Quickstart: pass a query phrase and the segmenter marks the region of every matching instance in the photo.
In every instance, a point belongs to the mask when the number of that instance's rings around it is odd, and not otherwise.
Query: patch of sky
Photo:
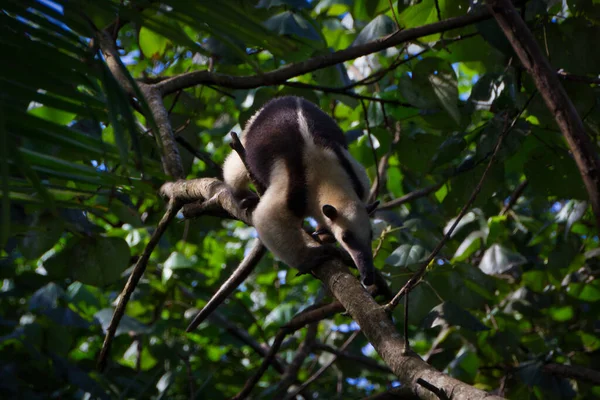
[[[287,270],[281,270],[277,272],[277,276],[280,284],[285,284],[286,282]]]
[[[551,206],[550,211],[553,213],[557,213],[561,210],[563,206],[562,203],[558,202],[556,202]]]
[[[372,355],[375,351],[375,350],[371,343],[367,343],[367,345],[363,346],[361,350],[361,352],[364,354],[362,355],[368,356]]]
[[[136,58],[138,58],[141,52],[137,49],[128,53],[121,57],[121,61],[122,61],[124,65],[128,65],[133,64],[136,62]]]
[[[342,324],[332,327],[332,330],[346,333],[360,329],[359,325],[355,322],[354,321],[349,324]]]
[[[346,381],[350,384],[359,387],[359,388],[374,389],[374,385],[370,383],[367,379],[363,377],[358,377],[360,378],[347,378]]]

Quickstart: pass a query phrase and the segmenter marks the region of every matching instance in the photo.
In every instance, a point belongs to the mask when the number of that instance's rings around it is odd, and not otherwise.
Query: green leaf
[[[111,284],[120,279],[123,272],[129,266],[130,252],[128,245],[124,239],[113,237],[96,237],[72,238],[64,249],[46,260],[44,264],[49,274],[58,277],[68,276],[85,284],[101,287]]]
[[[64,232],[64,226],[63,221],[50,215],[37,213],[32,216],[32,220],[27,231],[19,241],[19,247],[24,257],[28,259],[36,259],[53,247],[60,238]]]
[[[600,300],[600,281],[594,279],[594,281],[583,283],[570,283],[567,288],[567,293],[572,296],[582,301],[589,302],[596,302]]]
[[[143,53],[147,58],[154,59],[161,57],[166,50],[169,40],[163,36],[144,26],[140,29],[139,36],[139,42],[140,48]]]
[[[570,200],[565,204],[557,214],[556,217],[557,222],[562,222],[566,223],[565,232],[565,236],[569,231],[570,233],[572,225],[581,219],[585,213],[588,207],[588,203],[585,201]]]
[[[35,116],[61,125],[65,125],[70,122],[75,118],[76,114],[63,111],[54,108],[42,106],[35,108],[29,110],[28,113]]]
[[[41,311],[58,307],[59,299],[63,298],[65,294],[64,290],[54,282],[51,282],[36,291],[31,297],[29,304],[29,309],[32,310],[41,310]]]
[[[320,35],[310,23],[300,15],[290,11],[286,11],[273,16],[265,22],[265,27],[278,35],[291,35],[314,41],[320,41],[321,39]]]
[[[452,161],[467,147],[467,143],[463,137],[456,136],[452,136],[444,141],[439,147],[436,153],[433,157],[432,162],[432,168],[434,169]]]
[[[474,331],[482,331],[490,329],[482,324],[479,320],[466,310],[453,303],[452,301],[445,301],[445,302],[433,308],[423,322],[424,326],[430,328],[442,325],[447,326],[459,326]]]
[[[394,250],[390,256],[386,259],[386,263],[396,267],[402,267],[406,268],[410,266],[418,263],[422,261],[426,258],[427,254],[427,250],[419,245],[403,244]]]
[[[510,233],[507,227],[507,218],[504,214],[504,216],[496,216],[488,218],[488,228],[489,232],[486,241],[490,243],[500,242],[510,236]]]
[[[311,7],[306,0],[260,0],[256,7],[257,8],[266,8],[268,9],[273,7],[284,6],[294,9],[301,9]]]
[[[524,167],[524,172],[529,180],[532,188],[538,193],[563,198],[587,199],[587,194],[582,180],[574,160],[568,155],[566,151],[559,149],[550,150],[541,146],[531,152],[527,161]]]
[[[478,31],[481,35],[487,42],[507,56],[514,57],[515,55],[514,51],[510,43],[498,25],[496,21],[492,20],[477,23],[476,26]]]
[[[151,332],[151,328],[143,324],[137,320],[126,315],[124,315],[121,319],[115,333],[115,336],[132,333],[137,334],[146,334]],[[103,309],[97,312],[94,316],[102,326],[102,330],[106,332],[112,318],[114,309],[110,308],[106,308],[108,309]]]
[[[139,365],[139,370],[146,371],[152,368],[157,364],[157,360],[152,355],[147,346],[142,347],[134,340],[119,361],[120,364],[128,367],[134,369],[138,368],[138,361],[142,361]]]
[[[4,110],[0,108],[0,175],[2,194],[0,206],[1,207],[0,222],[0,248],[4,249],[10,234],[10,224],[11,216],[9,190],[8,142],[8,134],[5,128]]]
[[[511,251],[505,247],[498,244],[495,244],[486,250],[480,262],[479,267],[483,272],[490,275],[501,274],[515,267],[525,264],[527,261],[521,254]]]
[[[193,256],[192,259],[187,258],[186,256],[178,252],[172,252],[169,256],[165,261],[163,265],[162,278],[163,283],[165,283],[171,278],[173,274],[176,269],[190,268],[194,267],[197,263],[196,256]]]
[[[352,45],[354,46],[361,45],[379,38],[389,34],[393,32],[396,28],[395,23],[391,18],[384,14],[381,14],[375,18],[365,26],[357,36]]]
[[[399,22],[403,28],[407,29],[437,22],[439,21],[437,9],[439,8],[441,20],[460,15],[464,15],[469,8],[469,0],[425,0],[417,2],[410,0],[399,0],[397,4],[397,9],[399,13],[398,18]],[[436,34],[421,38],[424,41],[432,41],[439,38],[441,34]]]
[[[100,299],[103,297],[103,292],[99,289],[92,286],[86,285],[80,282],[74,282],[67,288],[66,295],[70,304],[77,308],[77,310],[91,318],[101,307]]]
[[[423,60],[416,64],[411,79],[404,74],[400,82],[399,89],[403,97],[416,107],[427,109],[441,107],[450,115],[456,124],[459,125],[461,116],[458,107],[458,83],[456,75],[451,65],[446,61],[440,58],[432,57]]]
[[[473,253],[482,247],[485,242],[487,235],[484,231],[479,230],[469,233],[457,249],[453,257],[453,261],[464,261],[470,257]]]

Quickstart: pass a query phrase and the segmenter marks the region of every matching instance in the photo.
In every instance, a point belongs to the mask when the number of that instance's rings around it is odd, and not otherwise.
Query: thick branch
[[[555,117],[556,121],[572,152],[589,195],[598,228],[600,228],[600,160],[593,144],[585,132],[583,124],[573,104],[567,95],[559,80],[555,71],[545,57],[527,26],[509,0],[487,0],[488,6],[525,68],[532,77],[549,110]]]
[[[180,179],[184,178],[184,174],[178,147],[177,147],[169,118],[168,112],[164,106],[162,97],[160,91],[156,89],[154,85],[150,85],[142,83],[137,83],[139,91],[134,87],[135,82],[128,77],[125,68],[122,64],[111,32],[104,30],[97,33],[98,43],[106,61],[108,67],[114,77],[120,85],[130,96],[135,97],[140,91],[148,107],[153,116],[145,115],[149,119],[153,117],[159,131],[154,133],[157,141],[161,148],[161,157],[163,168],[166,174],[175,179]]]
[[[325,264],[314,272],[317,277],[324,282],[338,300],[343,304],[347,311],[360,326],[361,330],[378,353],[405,387],[412,389],[421,399],[439,400],[437,396],[430,391],[417,384],[417,380],[421,379],[439,388],[450,394],[452,399],[466,399],[475,400],[480,399],[495,400],[502,399],[461,382],[438,371],[414,354],[404,354],[405,342],[384,310],[364,289],[358,281],[341,262],[336,260]]]
[[[443,389],[445,393],[451,393],[453,399],[482,399],[497,400],[501,397],[491,396],[485,392],[463,383],[438,371],[413,354],[404,354],[404,341],[384,310],[363,287],[339,259],[324,264],[314,272],[316,277],[322,280],[339,302],[360,326],[362,331],[388,366],[406,387],[410,388],[422,398],[436,400],[435,394],[416,383],[419,378],[435,386]],[[215,198],[226,212],[245,222],[250,222],[248,213],[238,208],[231,194],[222,182],[211,178],[205,178],[188,181],[170,182],[163,185],[161,192],[174,200],[189,201],[195,199],[202,199]],[[285,335],[297,329],[296,324],[291,323],[281,329],[272,346],[268,356],[257,373],[256,378],[267,369],[283,340]],[[298,316],[301,326],[308,322],[303,318],[313,311],[307,311]],[[331,310],[319,315],[321,317],[341,309],[334,303]],[[250,390],[256,384],[256,379],[247,386]],[[250,392],[245,390],[237,396],[243,397]]]
[[[162,96],[158,90],[151,85],[140,84],[140,88],[149,107],[154,116],[159,132],[154,134],[159,135],[162,146],[161,151],[161,159],[164,171],[170,176],[176,179],[182,179],[185,177],[179,151],[172,129],[168,113],[164,105]]]
[[[565,365],[561,364],[551,363],[543,366],[544,371],[551,374],[574,379],[588,382],[595,385],[600,385],[600,372],[584,367],[573,365]]]
[[[383,38],[325,55],[312,58],[305,61],[285,66],[276,70],[259,75],[241,76],[235,76],[213,73],[206,71],[195,71],[168,78],[156,84],[163,96],[199,84],[212,84],[224,87],[240,89],[249,89],[264,86],[281,84],[291,78],[370,54],[425,36],[458,28],[490,18],[490,12],[483,10],[474,14],[452,18],[439,22],[411,29],[396,32]]]
[[[211,201],[222,208],[223,210],[234,218],[251,225],[251,220],[249,212],[238,207],[237,203],[223,182],[214,178],[202,178],[184,181],[168,182],[161,187],[161,194],[166,197],[179,200],[188,203],[195,201]],[[186,211],[186,207],[184,207],[184,216]]]
[[[385,210],[394,208],[411,201],[428,195],[433,192],[437,191],[445,182],[440,182],[425,188],[416,190],[398,198],[385,203],[379,206],[377,210]]]

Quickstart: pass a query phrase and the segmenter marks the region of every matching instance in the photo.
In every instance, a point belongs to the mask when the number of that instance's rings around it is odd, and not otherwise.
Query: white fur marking
[[[313,138],[309,128],[308,123],[303,113],[302,101],[301,97],[297,99],[298,108],[297,115],[299,127],[300,132],[302,136],[307,144],[314,144]]]

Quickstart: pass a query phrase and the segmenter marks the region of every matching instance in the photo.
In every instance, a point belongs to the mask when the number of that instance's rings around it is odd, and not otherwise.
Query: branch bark
[[[152,116],[145,115],[149,119],[153,117],[159,132],[153,132],[161,150],[161,160],[165,173],[175,179],[180,179],[184,178],[183,168],[179,152],[172,129],[168,113],[164,105],[162,96],[159,90],[153,85],[141,83],[137,83],[138,91],[134,86],[136,82],[128,77],[124,66],[122,65],[112,32],[106,30],[97,32],[97,40],[108,67],[112,74],[120,85],[130,96],[136,97],[140,92],[147,104]]]
[[[297,380],[297,376],[300,369],[306,358],[311,354],[318,331],[318,323],[317,322],[309,324],[306,334],[304,341],[300,344],[292,361],[288,366],[282,376],[273,395],[274,398],[282,398],[287,393],[290,386]]]
[[[509,0],[487,0],[488,7],[506,36],[525,68],[532,77],[549,110],[553,115],[572,152],[589,195],[598,228],[600,228],[600,160],[593,144],[586,133],[582,122],[573,104],[567,95],[556,73],[544,55],[527,26]]]
[[[416,382],[421,380],[441,389],[453,399],[477,399],[498,400],[502,397],[493,396],[438,371],[413,353],[404,354],[405,342],[384,310],[363,287],[340,260],[334,260],[324,264],[315,271],[315,276],[325,284],[333,295],[359,325],[361,330],[385,362],[404,385],[423,399],[438,400],[437,395]],[[214,199],[229,214],[245,222],[250,222],[249,213],[239,209],[235,201],[223,183],[213,178],[203,178],[195,180],[165,183],[161,189],[162,194],[170,197],[171,201],[190,201],[196,199]],[[282,328],[283,334],[278,336],[273,344],[268,358],[274,357],[286,334],[296,328],[291,325]],[[260,367],[266,369],[270,363],[270,359]]]
[[[385,37],[373,41],[321,56],[316,57],[297,63],[288,65],[273,71],[258,75],[238,76],[227,75],[205,71],[196,71],[179,75],[162,80],[156,84],[163,96],[170,94],[189,87],[201,84],[213,84],[223,87],[241,89],[249,89],[264,86],[281,84],[291,78],[370,54],[425,36],[450,30],[476,23],[491,17],[490,11],[483,10],[473,14],[457,17],[415,28],[395,32]]]
[[[168,226],[178,212],[180,203],[174,200],[171,200],[166,211],[158,225],[156,230],[152,235],[142,254],[137,261],[135,266],[128,280],[119,297],[119,299],[108,328],[105,337],[98,361],[98,369],[102,372],[106,366],[107,361],[113,339],[120,321],[124,314],[127,303],[144,272],[151,254]]]
[[[579,366],[573,365],[565,365],[561,364],[551,363],[543,366],[544,371],[551,374],[574,379],[588,382],[594,385],[600,385],[600,372],[587,368]]]
[[[453,399],[466,399],[475,400],[479,399],[496,400],[502,399],[457,380],[438,371],[414,354],[404,354],[405,342],[384,310],[364,289],[357,280],[342,263],[336,260],[325,264],[315,271],[315,275],[326,284],[336,298],[343,304],[347,311],[359,325],[362,331],[378,353],[405,387],[409,388],[422,399],[439,400],[438,396],[417,383],[418,379],[428,382],[436,387],[441,388]]]

